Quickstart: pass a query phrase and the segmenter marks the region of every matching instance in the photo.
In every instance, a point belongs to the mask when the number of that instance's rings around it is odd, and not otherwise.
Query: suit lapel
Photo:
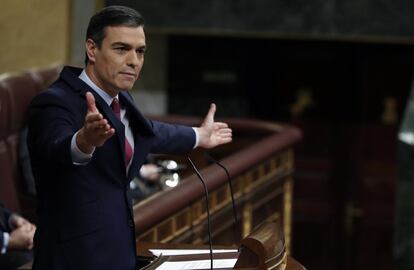
[[[149,147],[146,141],[145,142],[145,137],[154,135],[151,127],[149,123],[142,115],[136,107],[134,102],[131,96],[126,92],[120,92],[119,95],[120,100],[125,107],[127,111],[134,137],[134,152],[132,162],[128,174],[128,179],[131,179],[138,174],[139,169],[138,164],[142,163],[143,159],[145,159],[148,152],[147,148]]]
[[[134,102],[131,96],[126,92],[120,92],[119,95],[120,101],[121,101],[123,105],[125,105],[128,110],[128,112],[131,116],[135,118],[134,124],[135,124],[139,132],[143,134],[144,135],[154,135],[152,128],[148,121],[141,113],[136,107]]]

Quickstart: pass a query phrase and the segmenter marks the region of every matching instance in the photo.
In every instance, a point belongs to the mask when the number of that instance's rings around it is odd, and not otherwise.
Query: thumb
[[[18,228],[24,225],[25,221],[25,219],[24,219],[17,214],[12,214],[11,218],[10,216],[10,221],[11,225],[15,227],[16,228]]]
[[[94,112],[92,113],[98,112],[97,107],[96,109],[95,99],[92,93],[91,92],[87,92],[86,95],[87,104],[88,108],[88,112]]]
[[[214,118],[216,110],[216,105],[213,103],[211,103],[210,108],[204,120],[203,125],[210,124],[212,124],[214,122]]]
[[[18,227],[22,227],[25,223],[25,219],[21,218],[22,217],[17,217],[15,220],[15,226]]]

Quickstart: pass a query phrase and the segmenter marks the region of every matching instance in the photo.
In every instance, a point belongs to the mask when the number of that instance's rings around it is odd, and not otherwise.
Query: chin
[[[132,89],[134,85],[135,84],[121,84],[123,85],[119,85],[118,89],[121,89],[121,91],[128,91]]]

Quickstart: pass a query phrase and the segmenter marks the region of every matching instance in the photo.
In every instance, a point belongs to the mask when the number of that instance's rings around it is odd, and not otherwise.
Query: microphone
[[[233,187],[230,175],[226,167],[220,163],[220,162],[215,159],[207,152],[205,152],[205,155],[208,159],[209,160],[217,165],[222,168],[225,172],[227,176],[228,184],[230,189],[232,204],[234,219],[234,241],[237,242],[238,240],[239,233],[239,229],[237,225],[238,223],[237,212],[235,204]],[[238,251],[240,251],[239,248],[239,244],[238,247]]]
[[[187,159],[191,165],[196,174],[202,183],[204,188],[205,196],[206,208],[207,212],[208,232],[209,241],[210,257],[210,269],[213,270],[213,254],[212,243],[211,224],[210,218],[209,203],[208,190],[204,180],[200,173],[197,169],[192,161],[188,155],[187,158]]]

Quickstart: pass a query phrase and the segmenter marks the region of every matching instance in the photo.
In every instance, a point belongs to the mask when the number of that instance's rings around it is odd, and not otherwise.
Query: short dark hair
[[[134,9],[128,7],[122,6],[109,6],[102,9],[92,16],[89,22],[86,35],[86,40],[91,39],[97,44],[99,49],[105,36],[105,31],[106,27],[111,26],[122,26],[137,27],[144,26],[144,20],[140,13]],[[88,57],[86,53],[85,58],[85,66],[88,62]]]

